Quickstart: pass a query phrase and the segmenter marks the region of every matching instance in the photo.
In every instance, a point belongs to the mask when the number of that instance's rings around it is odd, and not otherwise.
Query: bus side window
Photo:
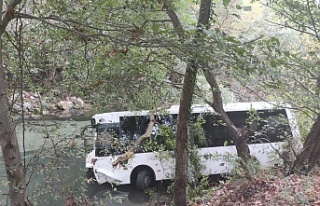
[[[149,116],[140,116],[138,122],[138,131],[135,132],[138,133],[139,136],[145,133],[147,130],[150,120]]]
[[[293,135],[292,134],[286,114],[285,110],[281,110],[271,111],[267,111],[263,112],[261,116],[264,120],[261,125],[260,131],[263,135],[267,137],[269,142],[275,142],[284,141],[285,136],[286,137],[290,137]]]
[[[198,146],[200,147],[212,147],[221,146],[234,145],[230,136],[227,130],[226,124],[222,121],[221,117],[217,114],[211,113],[207,113],[203,115],[203,117],[205,121],[202,125],[203,128],[205,132],[206,144],[208,145],[202,144]],[[242,128],[246,125],[246,121],[247,115],[245,111],[236,111],[234,112],[227,112],[227,114],[230,119],[236,127],[241,128]]]
[[[121,124],[122,138],[126,139],[131,140],[134,138],[135,133],[137,129],[136,118],[133,116],[128,116],[124,117],[121,117],[120,120]]]

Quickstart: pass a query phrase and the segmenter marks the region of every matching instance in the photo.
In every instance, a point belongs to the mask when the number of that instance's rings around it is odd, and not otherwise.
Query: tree
[[[2,43],[0,42],[0,84],[0,120],[1,118],[0,127],[0,142],[8,179],[9,183],[9,187],[10,199],[11,205],[15,205],[20,206],[27,205],[27,201],[25,179],[24,166],[21,159],[21,156],[13,123],[11,118],[8,99],[7,92],[7,87],[5,77],[5,72],[3,67],[2,56]],[[11,20],[15,18],[15,10],[16,6],[22,2],[22,0],[12,0],[8,5],[3,16],[0,21],[0,37],[2,42],[2,36],[5,31],[7,26]],[[3,11],[3,1],[0,1],[0,11]]]
[[[187,126],[190,113],[190,107],[194,90],[196,76],[198,68],[202,68],[202,69],[207,81],[211,87],[213,101],[209,103],[213,108],[222,118],[225,123],[226,123],[228,132],[235,143],[237,149],[238,155],[242,161],[242,165],[246,170],[248,178],[251,178],[247,169],[247,162],[250,158],[250,151],[247,143],[248,131],[244,128],[237,128],[228,117],[223,108],[221,92],[214,73],[214,69],[210,66],[211,64],[210,60],[214,62],[220,57],[214,55],[219,52],[221,53],[225,52],[223,48],[220,47],[216,49],[221,51],[209,53],[206,49],[207,43],[200,36],[203,30],[206,30],[206,34],[210,34],[209,23],[209,19],[212,14],[212,10],[207,6],[212,4],[210,2],[201,1],[197,30],[197,36],[195,39],[195,45],[194,47],[198,49],[197,54],[191,55],[192,60],[188,62],[184,80],[180,102],[179,116],[178,123],[176,143],[176,160],[175,183],[175,205],[185,205],[186,203],[185,197],[187,158],[188,158],[187,149]],[[179,35],[180,39],[184,39],[184,32],[181,24],[171,5],[166,2],[164,4],[168,14],[171,19],[177,34]],[[253,57],[251,49],[245,50],[241,48],[239,50],[229,47],[232,52],[237,54],[239,59],[244,58]],[[228,39],[230,42],[235,41],[232,37]],[[243,64],[250,65],[250,62],[245,61]],[[216,38],[214,42],[222,43]],[[231,67],[231,64],[227,64],[226,67]],[[235,64],[232,66],[237,66],[237,58]],[[241,45],[241,43],[236,41],[237,44]],[[226,49],[227,54],[228,56],[228,49]],[[217,32],[219,36],[221,34]],[[213,55],[213,57],[208,57]]]
[[[172,103],[174,100],[167,94],[166,73],[176,74],[175,65],[175,60],[179,59],[187,63],[186,71],[181,95],[176,148],[176,156],[175,205],[186,205],[187,164],[188,152],[187,148],[188,122],[190,115],[190,106],[192,102],[197,74],[202,69],[211,87],[213,101],[209,102],[215,111],[219,113],[228,126],[228,131],[236,144],[239,156],[245,161],[251,156],[246,141],[246,131],[235,127],[223,110],[221,92],[219,88],[217,70],[223,67],[225,71],[242,70],[250,74],[251,70],[245,67],[253,57],[252,48],[247,42],[242,42],[210,27],[210,18],[214,16],[210,0],[202,0],[200,4],[198,22],[194,29],[186,28],[177,15],[177,1],[109,1],[98,0],[77,2],[69,1],[48,1],[37,4],[36,8],[30,8],[31,14],[16,12],[17,17],[30,21],[30,35],[25,39],[36,52],[30,52],[29,56],[24,59],[32,69],[39,69],[41,73],[31,72],[29,77],[34,88],[41,90],[44,94],[48,92],[60,95],[74,93],[81,95],[100,104],[101,108],[109,106],[111,102],[116,102],[114,108],[110,106],[108,110],[155,107],[154,102],[163,102],[162,100]],[[40,82],[39,86],[33,83],[50,76],[50,82]],[[131,156],[136,146],[123,156],[125,160]],[[153,124],[151,120],[149,130],[149,134]],[[119,158],[115,165],[124,160]],[[7,88],[7,85],[1,85],[1,89]],[[146,133],[142,138],[146,138],[150,135]],[[171,19],[172,27],[167,17]],[[219,36],[215,40],[212,36]],[[223,1],[225,5],[229,1]],[[54,55],[55,58],[47,58]],[[10,118],[8,113],[6,118]],[[167,16],[163,15],[166,11]]]
[[[177,205],[187,205],[187,197],[186,193],[187,183],[187,174],[188,152],[187,139],[188,141],[188,124],[191,112],[191,106],[195,85],[198,67],[196,54],[190,58],[188,62],[185,74],[184,79],[180,101],[179,115],[178,120],[176,137],[176,146],[175,150],[176,158],[175,183],[174,195],[175,199],[174,204]],[[211,0],[202,0],[200,4],[198,24],[197,25],[197,32],[195,37],[193,41],[193,45],[200,46],[202,38],[201,39],[201,35],[203,28],[208,28],[211,9]],[[171,17],[174,27],[181,41],[185,40],[184,36],[184,32],[182,26],[178,17],[174,11],[172,5],[166,1],[163,3],[168,15]],[[129,151],[125,154],[119,157],[112,165],[118,165],[122,161],[127,160],[133,153],[138,144],[145,138],[150,136],[151,131],[153,124],[153,119],[154,118],[150,117],[150,122],[146,133],[139,138],[136,142],[135,147]],[[152,112],[150,115],[153,116]]]
[[[291,94],[289,95],[282,90],[278,93],[291,101],[296,108],[300,108],[301,113],[309,120],[310,116],[313,121],[312,126],[306,137],[301,153],[299,153],[292,167],[290,172],[298,172],[303,171],[308,172],[319,162],[320,156],[320,133],[319,129],[320,125],[319,102],[320,81],[319,70],[319,58],[318,54],[320,39],[319,31],[320,27],[319,2],[307,0],[303,1],[291,1],[281,0],[272,2],[271,7],[278,16],[280,17],[278,21],[272,21],[271,23],[282,28],[290,29],[296,32],[300,33],[301,39],[308,44],[310,41],[310,45],[301,52],[293,50],[289,52],[285,51],[284,53],[287,58],[285,64],[291,72],[287,73],[290,75],[283,75],[279,85]],[[291,79],[287,84],[286,79]]]
[[[188,128],[191,111],[191,107],[199,64],[198,57],[195,53],[188,61],[186,70],[183,82],[182,92],[181,92],[179,112],[176,136],[175,152],[176,158],[174,188],[174,205],[187,205],[187,197],[186,193],[187,185],[187,175],[188,153]],[[201,0],[199,10],[199,17],[198,19],[196,35],[193,41],[193,45],[197,48],[201,46],[202,39],[201,34],[203,29],[208,28],[209,24],[209,20],[211,11],[211,0]],[[171,19],[176,32],[182,41],[185,40],[183,28],[178,17],[174,11],[171,4],[165,1],[164,6],[168,14]]]
[[[26,37],[24,42],[30,50],[25,50],[24,62],[29,69],[21,84],[26,84],[27,88],[31,88],[44,95],[69,95],[69,93],[79,93],[86,97],[93,95],[97,103],[100,99],[107,103],[118,100],[127,101],[116,105],[116,110],[126,108],[150,108],[155,96],[168,101],[172,97],[164,95],[163,88],[169,88],[163,84],[170,60],[166,59],[168,52],[158,49],[151,40],[141,43],[144,29],[150,29],[150,25],[145,26],[149,28],[142,28],[145,24],[145,19],[153,17],[157,18],[163,15],[151,15],[141,16],[136,10],[136,4],[131,2],[107,2],[101,1],[102,5],[96,2],[90,6],[79,3],[61,1],[57,2],[48,2],[30,5],[26,10],[32,14],[22,13],[23,9],[15,12],[14,7],[23,1],[14,1],[9,6],[2,25],[1,38],[9,21],[14,18],[30,23],[25,28]],[[13,186],[10,191],[12,199],[11,204],[21,200],[18,196],[23,196],[25,200],[25,178],[26,173],[23,173],[19,150],[17,143],[13,125],[11,125],[10,108],[8,101],[8,89],[15,90],[9,87],[5,74],[11,72],[17,66],[12,53],[5,52],[8,54],[5,64],[8,68],[1,67],[1,106],[1,132],[7,136],[1,135],[5,161],[9,171],[8,178],[12,177],[12,172],[16,181],[10,181]],[[116,17],[112,16],[107,22],[101,20],[100,14],[108,13],[117,12]],[[8,31],[5,36],[9,46],[16,40],[9,35],[15,32]],[[14,184],[21,184],[21,191],[14,193],[15,189],[20,189]],[[14,161],[7,159],[9,154],[14,154]],[[10,165],[20,165],[12,171]],[[86,19],[82,22],[78,22],[72,19]],[[114,9],[113,6],[120,7],[122,12],[118,12],[118,8]],[[154,13],[154,9],[151,5],[148,9]],[[154,19],[155,24],[163,20]],[[14,152],[7,152],[12,147]],[[86,23],[89,15],[90,23]],[[154,22],[150,18],[147,22]],[[96,26],[91,26],[93,21]],[[100,104],[101,108],[106,104]],[[21,201],[16,205],[22,205]],[[123,17],[124,11],[127,16]],[[126,10],[126,6],[131,7]],[[56,58],[51,58],[52,54]]]
[[[140,47],[143,27],[136,31],[136,24],[143,25],[140,20],[151,16],[137,18],[141,13],[135,11],[133,2],[128,12],[133,25],[127,24],[127,19],[124,20],[121,12],[117,13],[117,17],[108,19],[108,24],[98,16],[92,15],[99,12],[86,11],[86,8],[98,8],[103,14],[117,4],[121,9],[126,10],[127,2],[123,1],[118,4],[114,2],[110,4],[103,1],[103,7],[96,2],[89,6],[84,7],[81,3],[70,6],[64,1],[34,4],[37,8],[30,6],[25,10],[33,13],[23,13],[22,10],[17,11],[13,8],[23,1],[14,1],[9,6],[3,20],[1,38],[9,21],[14,18],[30,23],[26,30],[25,44],[28,44],[29,51],[25,51],[28,55],[24,56],[24,63],[29,66],[29,71],[20,84],[26,83],[28,88],[32,88],[42,94],[63,95],[69,95],[69,92],[77,93],[83,92],[83,96],[99,94],[101,100],[108,103],[114,99],[126,100],[126,105],[115,109],[132,108],[136,107],[143,108],[150,108],[151,103],[155,103],[153,98],[144,98],[159,94],[158,98],[171,99],[163,94],[163,89],[168,87],[163,85],[168,62],[166,50],[150,49],[151,41]],[[1,114],[1,144],[10,183],[11,204],[18,205],[26,204],[25,183],[25,173],[20,157],[19,148],[9,112],[10,108],[8,100],[8,85],[6,79],[5,72],[9,72],[11,68],[15,68],[16,63],[9,52],[5,65],[14,65],[5,69],[1,67]],[[80,23],[70,19],[87,18],[88,14],[97,27],[91,27],[92,23]],[[15,39],[10,36],[13,32],[7,31],[7,42],[14,44]],[[154,57],[164,57],[160,61]],[[119,36],[124,36],[123,38],[115,39]],[[56,156],[56,147],[53,152]],[[100,102],[96,96],[95,101]],[[134,40],[131,33],[135,34]],[[53,54],[56,58],[50,58]],[[84,64],[89,68],[83,67]],[[13,165],[17,168],[12,169]]]
[[[237,128],[230,119],[227,115],[223,108],[222,98],[221,93],[221,91],[211,68],[211,70],[207,69],[209,70],[204,70],[204,74],[208,83],[209,83],[211,88],[212,94],[212,102],[208,102],[213,108],[221,117],[222,119],[226,124],[227,129],[228,133],[232,139],[235,143],[237,151],[238,156],[243,160],[243,164],[240,164],[246,169],[247,165],[246,167],[247,162],[250,158],[250,151],[248,145],[247,140],[249,133],[247,132],[249,131],[244,128]],[[247,177],[251,178],[248,173]]]

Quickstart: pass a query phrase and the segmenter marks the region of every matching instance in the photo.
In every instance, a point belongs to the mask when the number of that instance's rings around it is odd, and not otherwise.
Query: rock
[[[47,110],[45,110],[41,112],[43,113],[41,114],[45,115],[49,115],[51,113]]]
[[[53,111],[57,110],[58,107],[56,103],[47,102],[47,103],[42,105],[43,109],[43,110],[47,110],[52,112]]]
[[[84,103],[82,99],[75,97],[69,97],[71,98],[67,99],[73,103],[73,108],[83,108],[84,107]]]
[[[30,94],[28,92],[24,91],[22,91],[22,94],[24,98],[29,98],[30,96]]]
[[[72,108],[73,104],[71,101],[62,101],[58,102],[56,106],[58,107],[56,108],[66,111],[68,111]]]
[[[23,107],[24,107],[26,111],[28,111],[32,112],[34,109],[33,105],[29,102],[24,102]]]
[[[32,92],[31,97],[34,98],[40,99],[41,97],[40,93],[33,93]]]
[[[41,100],[41,105],[43,109],[43,110],[54,111],[57,109],[57,108],[56,104],[52,103],[52,100],[51,99],[47,97],[43,97]],[[39,104],[40,106],[40,103]]]
[[[31,116],[30,114],[30,118],[33,119],[40,119],[41,117],[41,115],[32,114]]]
[[[20,105],[14,104],[13,106],[13,110],[19,112],[22,110]]]
[[[70,96],[65,99],[61,99],[61,97],[53,96],[52,95],[48,97],[40,95],[41,94],[37,92],[23,91],[22,95],[24,99],[23,102],[24,102],[22,107],[21,102],[21,97],[20,92],[14,93],[8,97],[11,98],[11,102],[14,102],[13,107],[13,111],[20,113],[24,108],[24,115],[28,115],[32,118],[43,115],[54,115],[58,116],[75,115],[82,113],[84,111],[90,110],[90,104],[85,104],[82,99],[75,96]]]
[[[24,102],[23,105],[24,111],[28,112],[32,112],[34,109],[33,105],[31,104],[33,103],[28,102]],[[16,103],[13,105],[13,109],[18,112],[22,111],[22,105],[20,103]]]

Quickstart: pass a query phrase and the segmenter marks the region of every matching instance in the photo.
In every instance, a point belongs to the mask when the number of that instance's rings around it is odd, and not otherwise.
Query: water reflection
[[[114,206],[121,205],[136,206],[145,205],[145,203],[149,202],[150,198],[150,195],[146,193],[139,191],[137,191],[134,187],[130,185],[126,186],[120,186],[116,187],[116,189],[111,186],[111,185],[107,183],[102,185],[99,185],[95,183],[91,183],[93,184],[88,184],[88,194],[89,198],[95,202],[102,203]]]

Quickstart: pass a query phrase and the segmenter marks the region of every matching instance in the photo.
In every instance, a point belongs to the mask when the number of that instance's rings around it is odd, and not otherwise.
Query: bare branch
[[[8,4],[7,9],[3,18],[3,20],[1,16],[2,21],[1,19],[0,30],[0,38],[4,32],[5,31],[8,24],[15,16],[15,10],[14,10],[16,6],[22,2],[22,0],[13,0]],[[1,7],[3,6],[2,4]],[[2,10],[1,11],[2,13]]]
[[[320,37],[318,33],[318,29],[320,29],[316,27],[316,25],[315,20],[310,8],[310,2],[311,1],[307,0],[307,5],[308,13],[310,14],[311,22],[312,20],[312,25],[314,29],[315,35],[319,42],[320,42]]]
[[[90,26],[88,27],[95,30],[99,32],[93,34],[89,34],[70,27],[66,22],[71,22],[75,23],[75,21],[71,20],[62,20],[52,17],[45,17],[43,18],[23,13],[18,13],[18,17],[21,18],[34,19],[54,27],[60,29],[66,30],[71,32],[82,37],[88,38],[105,37],[109,38],[112,42],[118,43],[140,47],[148,48],[149,47],[155,48],[156,47],[162,48],[177,47],[181,47],[181,45],[174,44],[173,42],[169,42],[166,40],[161,41],[161,39],[142,39],[138,42],[121,39],[119,36],[113,36],[106,33],[106,31],[123,31],[121,30],[105,30],[103,29]],[[56,21],[62,23],[63,23],[68,26],[63,26],[52,22],[49,20]],[[78,23],[83,26],[88,26],[86,25],[85,25]]]
[[[164,9],[165,7],[166,12],[170,18],[173,25],[174,29],[179,37],[182,38],[183,38],[184,34],[184,31],[181,23],[176,13],[173,8],[172,4],[169,1],[165,0],[159,0],[159,3],[163,3]]]
[[[313,36],[315,36],[315,34],[311,32],[305,30],[301,30],[294,27],[286,24],[286,25],[279,23],[274,22],[267,20],[265,21],[271,23],[272,23],[272,24],[284,27],[284,28],[288,28],[299,32],[302,33],[307,34]],[[309,27],[304,26],[307,28]]]
[[[295,13],[291,13],[286,11],[282,11],[274,7],[262,3],[262,5],[263,5],[272,9],[284,16],[290,21],[295,24],[303,28],[304,29],[299,29],[293,26],[291,26],[286,23],[285,25],[283,24],[270,21],[266,20],[266,21],[275,25],[281,26],[285,28],[287,28],[303,33],[316,37],[320,42],[320,37],[318,34],[318,29],[317,29],[315,21],[311,12],[309,4],[309,0],[307,0],[307,6],[308,12],[310,15],[311,20],[312,22],[312,26],[309,26],[302,23],[296,20],[295,15],[296,15]],[[308,29],[314,32],[314,33],[308,31],[305,29]]]

